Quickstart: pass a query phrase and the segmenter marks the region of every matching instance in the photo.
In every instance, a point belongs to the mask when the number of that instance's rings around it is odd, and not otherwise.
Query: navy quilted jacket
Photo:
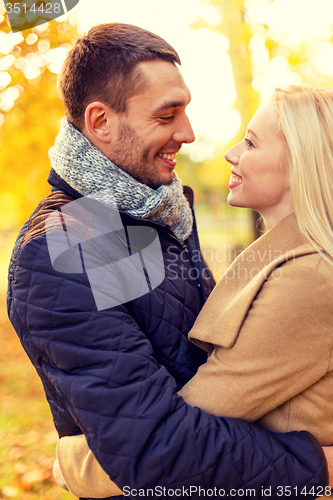
[[[197,235],[193,232],[183,247],[167,227],[121,214],[124,226],[143,225],[158,233],[164,257],[165,279],[157,288],[130,302],[102,310],[98,310],[85,272],[61,272],[52,266],[45,231],[45,220],[51,214],[80,196],[52,173],[51,182],[57,189],[42,201],[20,233],[13,252],[9,273],[8,308],[10,319],[26,351],[42,380],[59,436],[85,433],[90,447],[104,469],[120,487],[152,488],[158,485],[168,488],[182,488],[186,497],[191,486],[192,498],[200,498],[197,488],[256,489],[256,498],[263,497],[262,488],[272,487],[271,497],[281,498],[281,487],[291,487],[291,496],[299,496],[301,488],[305,499],[311,487],[320,488],[328,483],[326,464],[319,443],[307,433],[273,434],[242,421],[214,417],[188,405],[177,394],[177,390],[190,378],[206,356],[187,340],[187,334],[214,282],[199,257]],[[106,236],[99,247],[104,251],[108,241]],[[59,230],[48,225],[48,231]],[[173,497],[171,489],[167,497]]]

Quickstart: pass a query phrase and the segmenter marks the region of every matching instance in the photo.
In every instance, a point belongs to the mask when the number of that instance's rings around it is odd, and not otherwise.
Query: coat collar
[[[256,295],[265,281],[280,276],[277,268],[287,262],[303,255],[317,253],[313,246],[301,235],[294,213],[283,220],[253,243],[237,257],[219,281],[206,304],[202,310],[189,334],[189,338],[195,343],[209,352],[213,350],[213,344],[229,348],[233,347],[245,317]]]

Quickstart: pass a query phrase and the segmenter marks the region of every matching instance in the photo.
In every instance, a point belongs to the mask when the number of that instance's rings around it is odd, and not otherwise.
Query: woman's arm
[[[122,491],[117,486],[104,471],[88,446],[85,436],[83,434],[78,436],[64,437],[59,440],[57,447],[57,459],[54,466],[53,473],[58,485],[64,488],[65,484],[70,492],[79,497],[83,497],[102,498],[112,496],[121,495]]]
[[[89,448],[84,435],[61,438],[58,443],[57,450],[57,454],[61,462],[56,461],[58,473],[54,475],[60,487],[64,487],[64,478],[70,491],[77,496],[83,497],[88,495],[92,498],[102,498],[106,496],[113,496],[121,494],[121,490],[111,481],[109,477],[99,464]],[[323,451],[326,458],[329,476],[329,485],[333,488],[333,447],[324,447]],[[87,460],[91,463],[89,469],[83,470],[82,466]],[[77,468],[73,464],[79,465]]]

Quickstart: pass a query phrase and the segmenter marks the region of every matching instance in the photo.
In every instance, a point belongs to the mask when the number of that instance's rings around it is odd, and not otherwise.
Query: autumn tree
[[[65,22],[54,21],[19,33],[12,33],[2,7],[0,31],[0,119],[2,123],[0,130],[0,173],[1,177],[0,194],[0,211],[7,216],[1,219],[1,232],[17,231],[17,227],[27,218],[42,197],[49,193],[50,188],[46,180],[50,165],[48,159],[48,150],[53,144],[59,128],[59,122],[64,113],[63,107],[56,88],[56,82],[59,65],[63,60],[67,51],[72,45],[73,37],[77,36],[75,17]]]
[[[323,65],[320,69],[316,63],[316,56],[321,53],[333,54],[333,39],[331,27],[323,22],[323,28],[321,33],[311,33],[304,35],[302,39],[296,41],[289,38],[287,33],[276,31],[263,16],[259,20],[251,16],[252,7],[261,8],[265,5],[267,13],[278,6],[279,0],[267,0],[259,2],[258,0],[205,0],[221,11],[221,23],[215,26],[211,26],[202,20],[193,25],[196,29],[204,27],[225,35],[229,41],[229,53],[237,95],[235,102],[233,106],[240,114],[240,127],[235,137],[222,148],[225,151],[241,140],[245,136],[246,126],[261,103],[261,96],[263,75],[269,64],[275,61],[284,62],[290,74],[290,80],[295,83],[307,83],[333,86],[333,71]],[[197,169],[197,188],[205,190],[211,197],[214,192],[223,192],[227,194],[230,171],[222,155],[216,158],[204,161]],[[257,214],[253,212],[253,226],[254,238],[259,235]],[[216,64],[220,63],[216,54]],[[313,5],[314,11],[317,6]]]

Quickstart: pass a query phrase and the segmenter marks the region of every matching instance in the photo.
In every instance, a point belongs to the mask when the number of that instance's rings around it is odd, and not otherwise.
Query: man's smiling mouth
[[[161,153],[157,155],[158,157],[166,159],[172,161],[176,160],[176,153]]]
[[[158,153],[157,156],[163,162],[165,166],[172,169],[175,168],[175,167],[177,163],[176,157],[176,153],[174,152],[172,153]]]

